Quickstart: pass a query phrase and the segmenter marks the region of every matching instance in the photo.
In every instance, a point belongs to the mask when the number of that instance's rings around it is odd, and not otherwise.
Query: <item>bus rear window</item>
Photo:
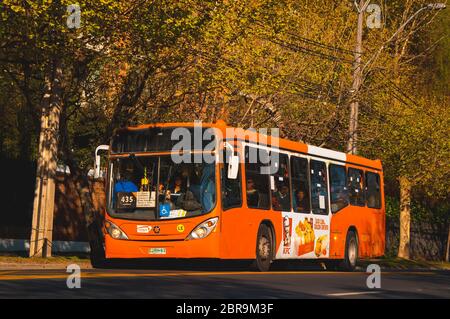
[[[345,207],[348,206],[349,202],[346,180],[346,171],[345,166],[330,164],[329,168],[330,182],[331,209],[332,213],[336,213]]]
[[[363,175],[363,171],[358,169],[350,168],[348,170],[348,182],[349,196],[350,204],[354,206],[361,206],[361,207],[365,206],[364,186]]]
[[[367,205],[369,208],[373,208],[380,209],[381,207],[381,199],[380,182],[380,178],[379,174],[374,173],[370,172],[366,172],[366,184],[367,186],[366,191]]]

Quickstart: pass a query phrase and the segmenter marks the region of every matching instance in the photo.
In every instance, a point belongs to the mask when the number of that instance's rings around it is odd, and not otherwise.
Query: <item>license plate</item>
[[[166,248],[150,248],[149,250],[149,254],[161,254],[165,255],[166,253]]]

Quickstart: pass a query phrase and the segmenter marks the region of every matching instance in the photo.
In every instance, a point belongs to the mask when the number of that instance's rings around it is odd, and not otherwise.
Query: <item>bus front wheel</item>
[[[271,231],[267,225],[261,224],[258,231],[256,250],[256,258],[253,264],[253,268],[259,271],[269,271],[273,258],[273,240]]]
[[[105,251],[101,237],[100,231],[94,222],[88,229],[90,236],[91,240],[89,241],[90,249],[90,258],[91,264],[93,268],[107,268],[108,265],[107,260],[105,255]]]
[[[345,253],[344,260],[342,264],[342,266],[343,270],[347,271],[351,271],[355,270],[357,264],[358,258],[358,240],[355,232],[350,230],[347,234],[346,240]]]

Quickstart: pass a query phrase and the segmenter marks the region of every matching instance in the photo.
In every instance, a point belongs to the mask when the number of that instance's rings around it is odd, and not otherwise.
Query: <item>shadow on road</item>
[[[113,259],[108,261],[106,268],[110,269],[145,270],[176,270],[203,271],[255,271],[252,260],[228,260],[206,259],[190,259],[186,260],[180,259],[123,259]],[[319,271],[324,270],[320,263],[312,261],[277,261],[272,264],[271,271]]]

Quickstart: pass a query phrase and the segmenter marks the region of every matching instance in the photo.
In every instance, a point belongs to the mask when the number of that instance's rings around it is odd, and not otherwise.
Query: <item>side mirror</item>
[[[100,176],[100,163],[101,157],[100,159],[99,151],[103,150],[104,151],[108,151],[109,149],[109,145],[101,145],[96,148],[95,153],[94,172],[94,178],[97,179],[104,176]]]
[[[238,175],[239,165],[239,156],[235,155],[232,155],[229,160],[228,167],[228,179],[236,179]]]

